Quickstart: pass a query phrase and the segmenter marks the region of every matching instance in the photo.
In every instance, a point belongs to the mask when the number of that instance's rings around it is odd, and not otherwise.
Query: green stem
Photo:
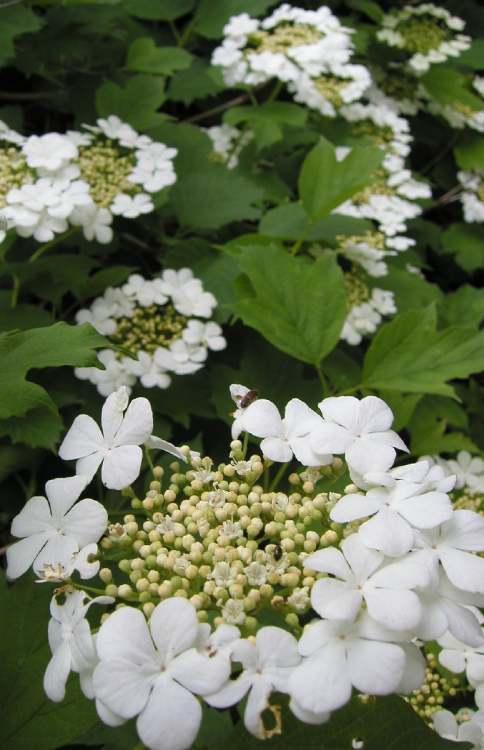
[[[233,106],[236,106],[245,102],[250,98],[248,92],[241,95],[222,104],[216,106],[210,109],[186,119],[186,120],[181,121],[190,123],[202,120],[207,119],[213,115],[216,115]]]
[[[274,491],[278,487],[279,483],[287,469],[290,463],[282,463],[275,475],[273,480],[269,487],[269,491]]]
[[[363,385],[359,384],[355,386],[342,391],[336,394],[338,396],[343,396],[352,394],[362,389],[362,386]]]
[[[313,222],[310,222],[307,226],[301,237],[296,241],[290,249],[291,255],[295,256],[298,252],[305,241],[313,226]]]
[[[192,33],[194,25],[195,19],[192,19],[186,26],[182,33],[179,37],[177,44],[178,47],[184,47]]]
[[[145,447],[144,450],[146,460],[149,466],[152,473],[153,473],[154,469],[154,467],[149,451],[149,449]]]
[[[278,80],[273,90],[267,100],[269,102],[276,100],[284,85],[284,81]]]
[[[29,259],[29,262],[34,262],[44,255],[50,249],[69,237],[79,232],[80,228],[78,227],[74,227],[59,235],[52,240],[42,245],[33,253]]]
[[[320,365],[315,365],[315,368],[319,378],[323,392],[323,396],[325,396],[329,391],[329,389],[328,384]]]
[[[244,435],[242,450],[243,452],[243,459],[247,458],[246,457],[248,445],[249,436],[248,432],[245,432]]]
[[[87,591],[100,595],[106,595],[104,589],[100,589],[95,587],[89,586],[83,584],[79,584],[71,581],[69,581],[69,585],[73,587],[83,591]]]
[[[20,281],[16,274],[12,274],[13,283],[11,301],[11,307],[12,309],[16,307],[18,300],[19,293],[20,289]]]
[[[177,45],[180,45],[181,37],[176,26],[174,22],[170,20],[168,23],[170,28],[177,43]]]

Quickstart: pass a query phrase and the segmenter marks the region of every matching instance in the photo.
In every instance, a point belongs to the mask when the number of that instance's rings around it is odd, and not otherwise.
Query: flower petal
[[[142,445],[148,440],[153,430],[153,415],[150,403],[146,398],[140,397],[132,400],[125,413],[122,423],[113,440],[113,446],[132,445]]]
[[[74,506],[65,516],[63,520],[62,527],[67,535],[73,537],[81,548],[93,542],[97,542],[107,528],[108,518],[106,509],[98,501],[87,498],[78,502]]]
[[[102,433],[96,422],[89,415],[81,414],[76,417],[71,427],[65,437],[59,449],[58,453],[61,459],[66,460],[78,459],[84,457],[102,449],[105,445],[105,441]]]
[[[131,661],[121,658],[106,661],[101,660],[94,671],[93,680],[94,691],[97,698],[101,700],[112,712],[125,719],[132,718],[141,712],[148,702],[153,685],[159,677],[159,670],[154,662],[150,664],[136,665]]]
[[[342,542],[341,547],[348,562],[358,583],[362,583],[376,571],[383,561],[383,555],[377,551],[369,549],[363,542],[361,538],[358,534],[352,534]]]
[[[446,738],[457,739],[457,735],[458,727],[457,722],[454,716],[449,710],[442,709],[435,712],[432,717],[433,723],[435,730],[441,737]]]
[[[411,528],[405,520],[386,506],[384,506],[376,515],[361,526],[358,532],[364,543],[370,547],[381,551],[386,555],[390,557],[399,557],[407,553],[412,547],[414,540],[414,534]]]
[[[380,398],[373,396],[365,396],[359,403],[358,427],[357,430],[358,434],[377,432],[382,432],[390,429],[393,422],[394,416],[392,411],[386,403]]]
[[[101,414],[101,422],[104,439],[103,439],[105,447],[112,447],[114,438],[123,421],[123,414],[128,404],[128,390],[123,386],[116,391],[110,394],[104,403]]]
[[[88,483],[87,477],[81,475],[65,478],[54,479],[47,482],[45,486],[47,498],[48,498],[52,514],[52,525],[60,525],[65,515],[74,504]]]
[[[129,486],[138,478],[142,460],[142,452],[141,448],[135,445],[124,445],[111,449],[104,459],[102,467],[102,480],[104,485],[110,489],[115,489],[119,490]]]
[[[28,500],[24,507],[13,519],[11,527],[11,532],[14,537],[25,537],[50,531],[53,526],[51,511],[46,498],[39,496],[35,496]]]
[[[110,660],[122,658],[138,665],[155,660],[155,652],[148,628],[146,620],[142,612],[131,607],[124,607],[111,614],[101,627],[96,639],[96,646],[100,660]]]
[[[366,437],[356,439],[348,448],[345,453],[345,457],[350,469],[364,476],[367,472],[384,471],[388,470],[394,462],[396,456],[396,452],[394,448],[390,446],[379,444],[376,447],[375,443]]]
[[[352,396],[342,396],[338,397],[329,397],[320,402],[318,406],[325,420],[341,425],[355,435],[357,431],[359,420],[360,403],[358,399]]]
[[[331,463],[332,459],[332,454],[319,454],[314,451],[309,436],[304,436],[306,437],[291,438],[290,442],[290,446],[297,460],[304,466],[322,466]]]
[[[383,625],[393,630],[409,630],[416,627],[421,617],[422,612],[420,602],[418,597],[413,591],[382,589],[371,589],[365,591],[364,597],[368,607],[368,612],[371,617]]]
[[[146,706],[137,719],[137,731],[142,742],[152,750],[186,750],[191,747],[197,735],[201,723],[202,711],[199,701],[188,691],[179,685],[167,675],[163,675],[157,679]]]
[[[284,440],[278,437],[266,437],[261,442],[260,447],[264,457],[276,462],[286,463],[292,459],[293,453],[289,444]]]
[[[445,542],[451,546],[456,547],[462,550],[473,551],[484,551],[484,518],[480,515],[472,511],[464,510],[458,510],[453,513],[451,522],[448,523],[444,529]]]
[[[338,523],[344,523],[370,516],[378,512],[382,506],[384,501],[376,494],[369,496],[365,496],[358,493],[343,496],[332,509],[330,513],[330,518]]]
[[[61,534],[57,534],[51,537],[39,553],[33,563],[33,568],[36,575],[41,576],[45,566],[60,564],[70,574],[73,558],[78,551],[78,543],[72,537]]]
[[[284,428],[282,420],[277,407],[270,401],[266,399],[258,399],[245,409],[242,418],[243,425],[245,430],[255,436],[260,438],[273,437],[284,437]]]
[[[441,563],[450,581],[456,586],[461,589],[475,593],[484,593],[484,559],[475,555],[448,547],[439,549]]]
[[[257,662],[265,668],[270,666],[285,667],[290,667],[299,663],[300,659],[297,642],[293,635],[278,627],[272,626],[267,626],[260,629],[256,636],[256,645],[259,657]]]
[[[192,647],[196,642],[198,634],[198,620],[195,608],[188,601],[181,598],[173,597],[158,604],[151,615],[149,626],[154,643],[166,662],[170,660],[175,656]]]
[[[315,713],[304,710],[297,702],[294,698],[292,698],[289,705],[291,712],[301,721],[308,724],[319,725],[328,721],[330,717],[329,712]]]
[[[107,453],[99,451],[83,458],[80,458],[76,463],[76,474],[86,476],[89,482],[93,478]]]
[[[284,418],[285,432],[288,438],[297,437],[302,437],[307,435],[319,425],[323,423],[320,415],[311,409],[308,405],[298,398],[293,398],[286,405]]]
[[[421,529],[433,528],[440,525],[451,518],[454,513],[450,499],[447,494],[440,492],[433,491],[414,497],[399,501],[393,504],[394,509],[410,523],[414,527]]]
[[[259,739],[266,739],[267,736],[261,714],[267,707],[269,702],[268,700],[272,690],[272,686],[270,681],[259,675],[254,681],[251,689],[249,693],[244,715],[244,724],[246,728],[251,734]]]
[[[154,435],[150,435],[150,437],[144,443],[146,447],[151,449],[158,450],[156,449],[162,450],[176,457],[184,462],[187,460],[186,455],[177,447],[173,444]]]
[[[339,708],[350,700],[352,689],[346,663],[345,650],[342,643],[332,643],[327,645],[295,669],[289,680],[289,690],[290,694],[304,710],[314,713],[328,712]]]
[[[29,536],[7,547],[6,555],[7,557],[7,569],[6,574],[9,579],[13,579],[17,578],[27,571],[47,541],[48,537],[45,533],[41,533]]]
[[[330,619],[353,621],[358,613],[362,603],[362,594],[354,588],[349,588],[347,584],[335,579],[328,578],[324,578],[317,581],[314,585],[311,591],[311,603],[314,610],[322,617]]]
[[[344,428],[331,422],[322,422],[314,428],[310,437],[312,449],[316,452],[322,454],[339,454],[344,453],[356,438]]]
[[[388,643],[358,639],[353,642],[348,652],[348,666],[350,678],[353,685],[361,692],[373,695],[385,695],[395,691],[404,674],[405,662],[405,653],[399,646]]]
[[[252,685],[252,677],[244,670],[239,677],[233,680],[229,680],[223,685],[221,689],[214,693],[204,697],[205,702],[209,705],[216,708],[226,708],[239,702],[245,695]]]
[[[210,657],[200,654],[195,648],[191,648],[178,656],[170,662],[168,669],[170,675],[179,683],[191,692],[201,695],[205,695],[216,692],[229,679],[231,668],[229,655],[220,654]]]
[[[58,702],[64,700],[66,683],[71,669],[71,653],[68,643],[64,641],[57,648],[47,666],[43,681],[44,690],[51,701]]]
[[[304,567],[313,570],[326,573],[331,574],[343,580],[349,580],[352,575],[351,570],[342,552],[334,547],[329,547],[317,551],[309,555],[304,559]]]

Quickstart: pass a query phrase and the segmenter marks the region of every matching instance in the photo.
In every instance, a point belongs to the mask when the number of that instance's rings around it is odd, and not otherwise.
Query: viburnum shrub
[[[1,608],[1,750],[190,750],[255,750],[266,744],[276,750],[407,750],[484,749],[484,351],[482,275],[484,256],[484,11],[476,1],[434,3],[301,0],[299,5],[263,0],[83,0],[64,2],[0,2],[0,356]]]

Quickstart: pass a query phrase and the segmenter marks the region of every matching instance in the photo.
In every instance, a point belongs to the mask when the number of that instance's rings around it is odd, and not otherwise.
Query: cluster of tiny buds
[[[454,509],[459,510],[465,509],[466,510],[470,510],[480,514],[480,515],[484,515],[484,494],[479,494],[467,493],[465,488],[463,492],[458,498],[453,500]]]
[[[418,715],[430,724],[432,723],[432,714],[441,709],[446,703],[457,695],[461,681],[458,676],[451,676],[447,677],[439,671],[439,664],[436,655],[432,653],[426,654],[427,665],[424,681],[418,690],[414,691],[407,700]]]
[[[300,618],[310,609],[310,590],[320,575],[304,567],[305,558],[319,548],[338,544],[348,530],[330,520],[329,513],[341,495],[317,491],[318,479],[338,476],[342,472],[343,462],[336,458],[332,465],[288,476],[289,493],[268,487],[268,466],[258,454],[245,458],[240,440],[231,442],[230,462],[214,467],[211,459],[191,455],[188,448],[183,448],[189,462],[189,470],[183,470],[178,462],[172,462],[169,477],[161,466],[153,469],[153,478],[143,499],[131,495],[132,513],[126,513],[121,522],[110,525],[100,545],[109,557],[117,560],[119,569],[130,582],[116,584],[111,568],[102,568],[100,574],[107,595],[140,604],[148,617],[159,601],[174,596],[188,598],[195,607],[201,622],[210,621],[216,626],[223,623],[238,625],[248,635],[258,628],[260,614],[269,609],[277,612],[289,627],[297,633],[301,630]]]

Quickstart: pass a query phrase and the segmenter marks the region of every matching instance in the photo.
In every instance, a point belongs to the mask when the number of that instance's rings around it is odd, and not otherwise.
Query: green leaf
[[[78,675],[73,676],[69,682],[66,698],[61,704],[51,702],[44,693],[42,683],[44,671],[51,656],[47,638],[47,625],[49,617],[49,601],[52,593],[49,587],[35,585],[30,575],[8,588],[2,575],[0,582],[0,657],[2,665],[0,672],[0,699],[2,707],[2,721],[0,725],[0,746],[6,750],[54,750],[65,745],[75,744],[77,738],[99,722],[93,703],[82,695],[78,686]]]
[[[478,38],[472,41],[471,47],[460,54],[458,60],[458,64],[467,66],[476,70],[480,70],[484,69],[484,39]]]
[[[251,180],[229,171],[223,166],[207,163],[205,170],[182,175],[172,188],[170,204],[173,206],[178,219],[182,225],[199,229],[215,229],[235,221],[246,219],[253,220],[258,219],[260,211],[255,206],[263,197],[263,190]]]
[[[385,289],[393,292],[395,296],[396,306],[399,312],[420,307],[425,307],[434,302],[441,302],[443,295],[439,287],[428,282],[418,274],[410,273],[405,269],[390,268],[388,275],[382,280],[381,284]]]
[[[165,100],[164,83],[163,79],[150,76],[137,75],[130,78],[124,87],[110,81],[105,82],[96,90],[96,106],[98,114],[102,117],[106,117],[111,114],[115,114],[136,128],[142,130],[154,128],[166,119],[166,115],[156,112]]]
[[[465,170],[484,169],[484,139],[481,134],[465,131],[463,135],[460,137],[457,145],[454,149],[454,153],[458,166]]]
[[[126,65],[128,70],[139,73],[168,76],[178,70],[188,69],[192,61],[192,55],[184,50],[177,47],[157,47],[153,39],[149,37],[135,39],[128,49]]]
[[[271,6],[276,4],[277,0],[200,0],[194,19],[194,27],[197,32],[203,36],[210,39],[215,39],[222,36],[224,26],[230,17],[244,12],[252,16],[259,16],[264,14]]]
[[[442,301],[440,307],[441,316],[446,324],[471,325],[478,328],[484,319],[484,295],[481,289],[478,289],[469,285],[463,285],[457,291],[447,294]]]
[[[0,330],[7,331],[17,329],[25,329],[49,325],[53,322],[52,315],[47,311],[42,309],[39,305],[23,304],[19,304],[12,308],[11,305],[11,293],[2,289],[0,292]]]
[[[439,103],[444,106],[453,106],[457,103],[461,103],[473,110],[478,111],[482,108],[482,102],[477,93],[473,92],[470,81],[471,79],[452,68],[441,65],[431,66],[429,71],[418,79],[424,86],[432,97]]]
[[[313,148],[304,161],[299,178],[299,193],[304,207],[311,219],[316,220],[322,218],[369,183],[383,158],[384,153],[379,147],[354,147],[341,162],[337,160],[335,147],[323,137],[318,144]]]
[[[367,16],[376,23],[380,24],[382,20],[384,13],[381,6],[371,0],[349,0],[348,5],[352,8],[362,13]]]
[[[31,10],[19,4],[8,7],[3,7],[0,3],[0,61],[3,62],[13,57],[15,53],[14,42],[15,38],[30,32],[35,32],[41,29],[44,24],[42,18]]]
[[[372,229],[371,222],[361,219],[335,213],[313,222],[309,218],[301,202],[282,204],[264,214],[259,226],[260,233],[269,237],[278,239],[297,240],[303,237],[310,242],[320,240],[328,242],[335,242],[337,235],[343,234],[356,235],[361,234]]]
[[[8,333],[0,336],[0,357],[2,364],[0,375],[0,418],[5,419],[26,414],[30,410],[42,407],[57,412],[54,402],[41,386],[26,380],[27,375],[31,369],[65,366],[94,366],[98,364],[95,349],[109,346],[108,342],[89,325],[71,326],[63,322],[48,327],[35,329],[17,333]]]
[[[455,427],[468,430],[468,421],[464,409],[452,399],[436,396],[428,396],[421,400],[410,421],[408,427],[411,437],[410,447],[413,455],[436,455],[447,452],[456,452],[460,450],[478,451],[473,441],[462,432],[453,431],[447,432],[448,427]]]
[[[451,327],[437,332],[435,308],[431,306],[425,310],[410,311],[397,316],[390,322],[381,327],[372,341],[365,357],[363,373],[363,383],[364,387],[395,391],[436,394],[454,396],[454,391],[446,382],[456,378],[463,378],[484,368],[484,331],[477,333],[473,328]]]
[[[282,248],[276,245],[245,247],[238,257],[238,263],[250,283],[251,296],[245,295],[237,302],[235,309],[246,324],[256,329],[276,347],[297,359],[318,366],[322,358],[336,346],[346,314],[346,297],[342,273],[333,254],[322,255],[315,263],[305,259],[292,257]]]
[[[349,750],[354,739],[362,739],[364,750],[434,750],[456,750],[457,746],[454,742],[442,739],[438,734],[430,729],[425,723],[402,698],[395,696],[372,698],[367,704],[363,704],[356,696],[347,705],[333,714],[328,722],[318,726],[305,724],[292,716],[288,710],[284,709],[282,733],[264,742],[264,746],[271,750],[295,750],[301,748],[305,750]],[[261,742],[248,733],[243,726],[237,725],[230,737],[211,746],[210,750],[224,750],[229,747],[233,750],[259,750]],[[471,750],[470,743],[460,743],[461,750]]]
[[[466,271],[471,272],[480,269],[484,264],[484,228],[475,225],[460,223],[456,223],[443,233],[441,239],[444,252],[454,254],[456,262]]]
[[[195,4],[195,0],[123,0],[123,6],[127,12],[136,17],[147,20],[153,20],[172,21],[179,17],[184,15],[190,11]]]
[[[54,412],[47,408],[30,409],[27,414],[20,417],[16,416],[5,419],[0,419],[0,436],[8,435],[13,444],[23,443],[33,447],[41,447],[53,450],[58,442],[63,428],[63,423],[59,414]]]
[[[175,101],[180,101],[187,105],[196,100],[215,95],[221,92],[226,87],[218,69],[211,66],[201,59],[193,59],[191,66],[186,70],[179,71],[172,78],[169,85],[168,94],[169,99]]]
[[[77,295],[79,300],[84,300],[89,298],[93,298],[103,293],[107,287],[113,286],[117,286],[124,282],[130,274],[136,271],[135,267],[125,266],[117,266],[113,265],[109,267],[99,270],[87,279],[80,289]]]
[[[223,119],[225,124],[234,125],[245,123],[253,130],[256,141],[260,148],[269,146],[282,139],[284,134],[283,126],[290,126],[296,128],[304,128],[307,118],[307,110],[293,103],[279,102],[267,102],[258,106],[240,106],[229,109],[225,114]]]

